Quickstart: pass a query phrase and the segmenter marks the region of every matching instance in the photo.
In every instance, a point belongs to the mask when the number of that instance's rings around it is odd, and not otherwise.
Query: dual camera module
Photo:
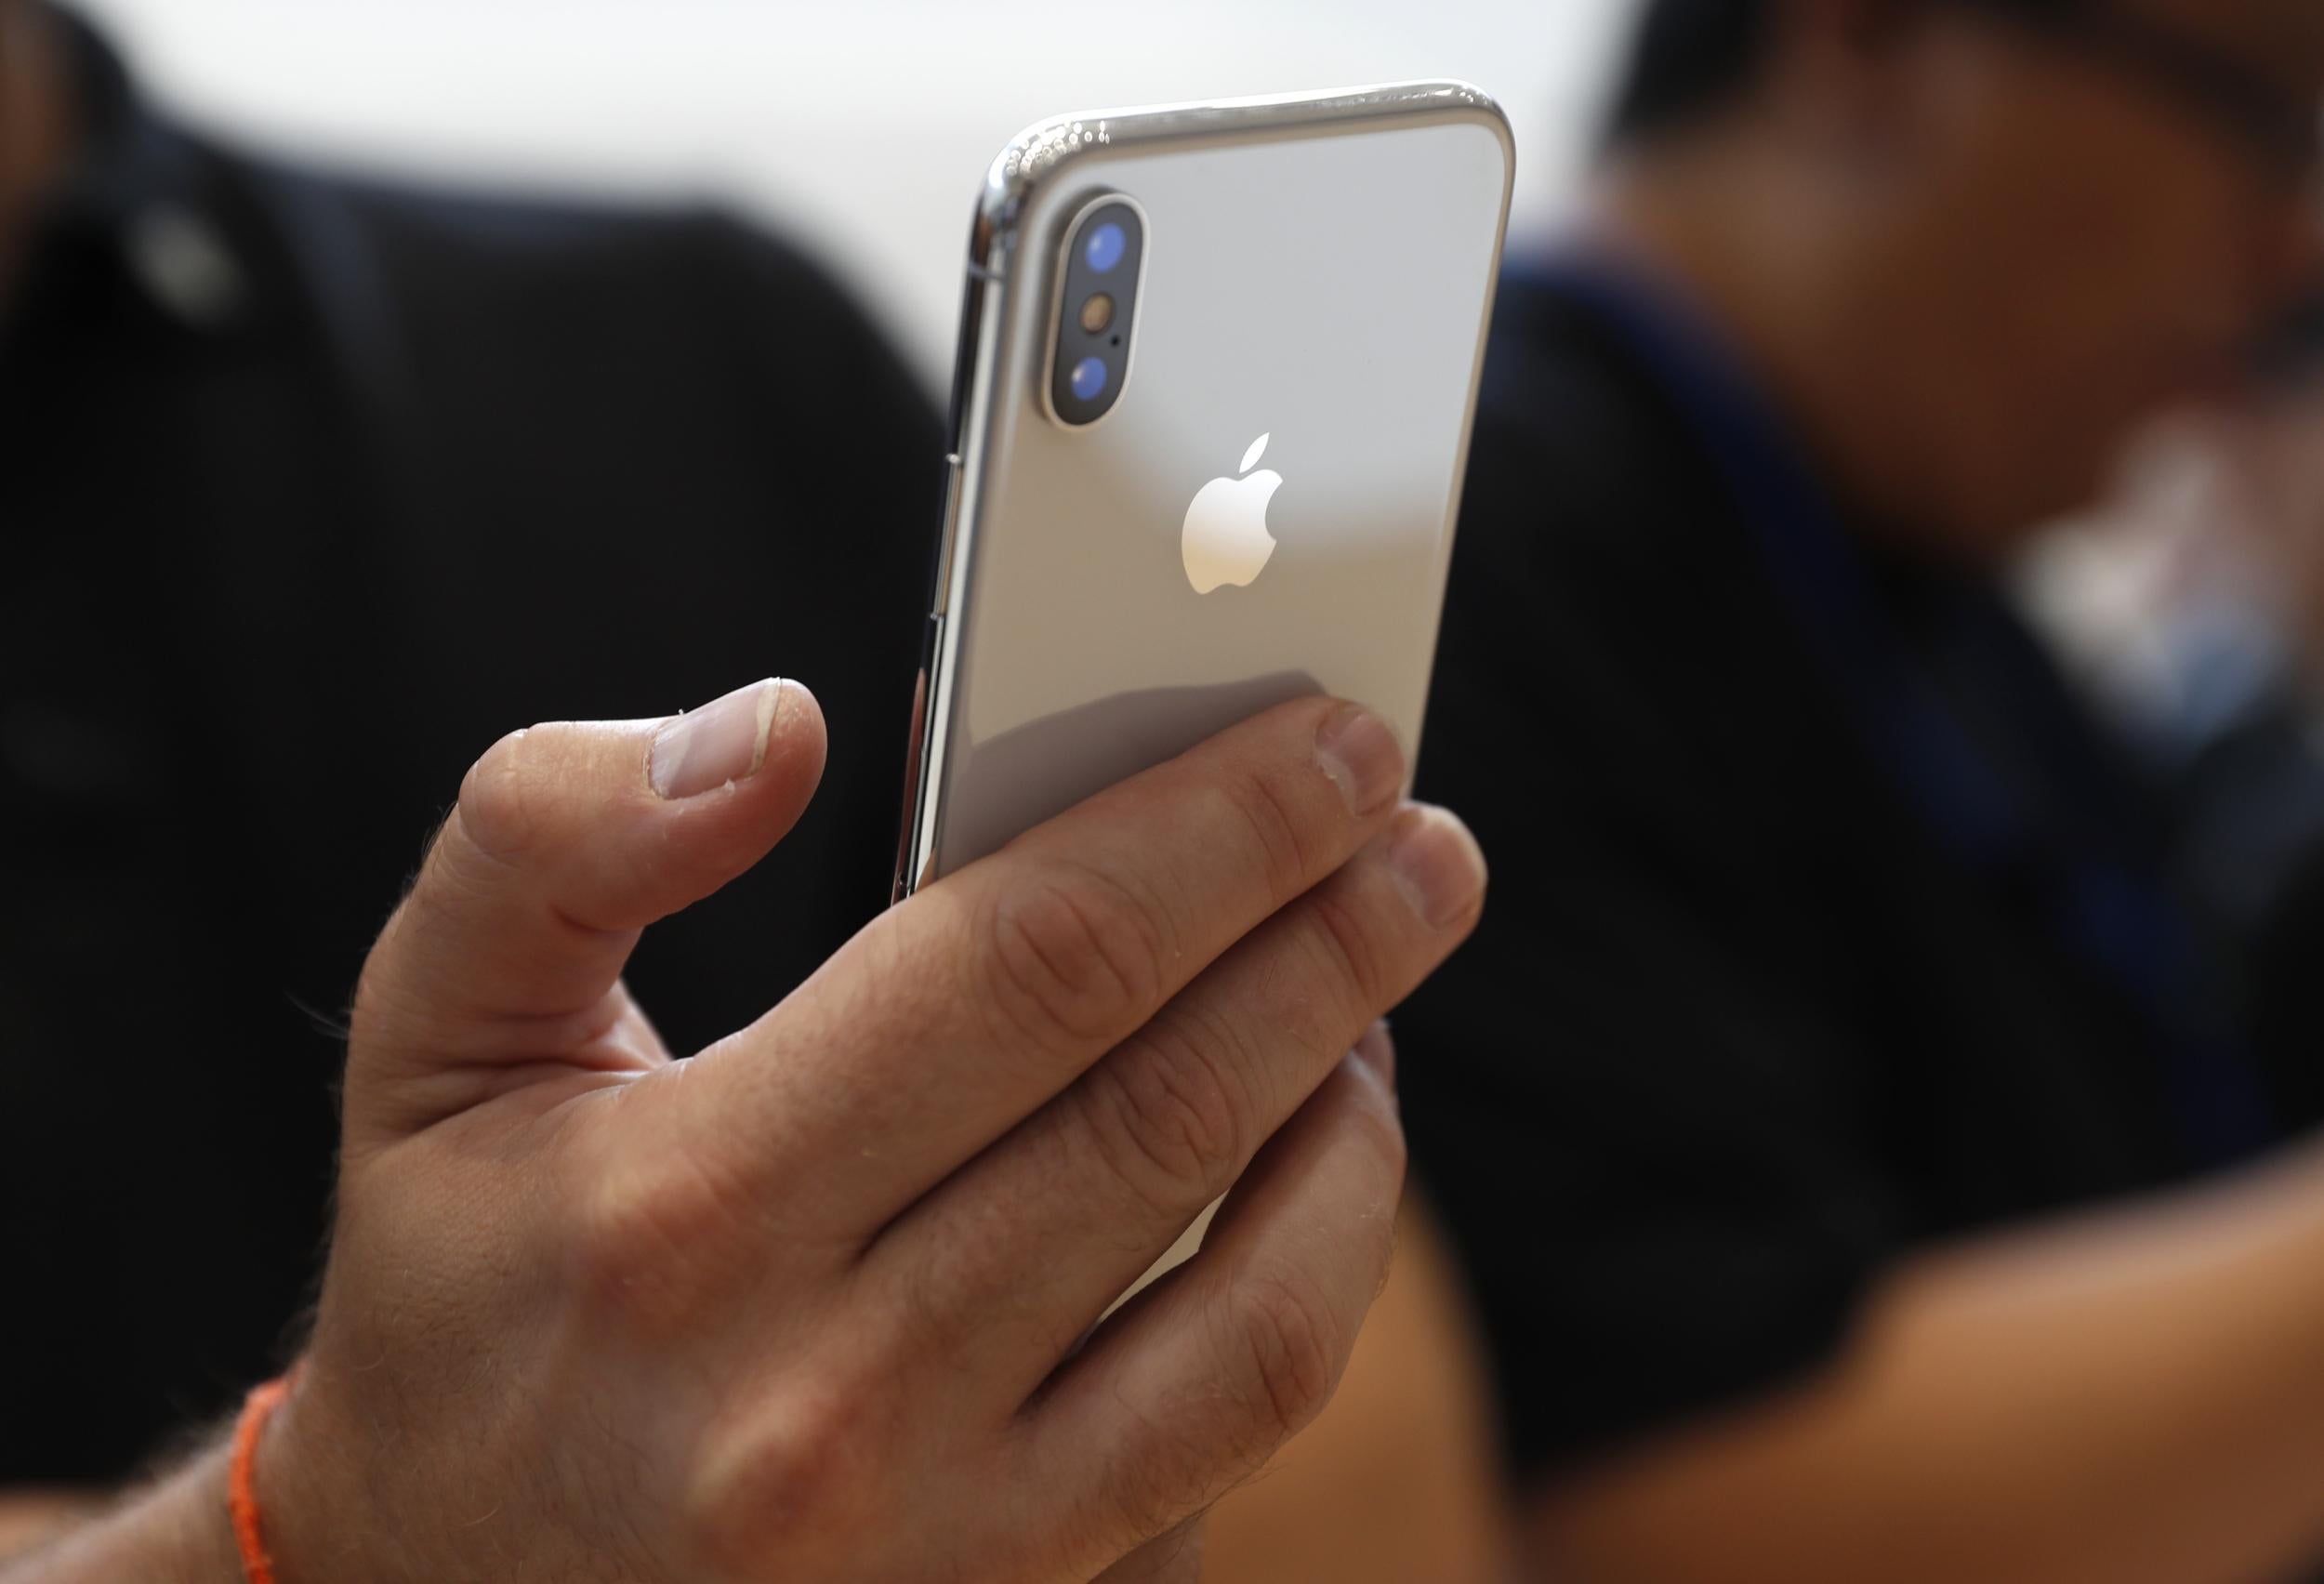
[[[1071,230],[1064,265],[1050,378],[1052,405],[1058,417],[1069,426],[1088,425],[1104,415],[1117,400],[1129,364],[1131,331],[1145,244],[1144,220],[1135,205],[1118,197],[1101,200],[1084,208]]]

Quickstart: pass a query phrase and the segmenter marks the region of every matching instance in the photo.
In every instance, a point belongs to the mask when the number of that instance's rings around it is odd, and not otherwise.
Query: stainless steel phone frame
[[[1490,96],[1465,82],[1435,81],[1354,89],[1322,95],[1251,98],[1115,112],[1089,112],[1039,122],[1012,139],[992,165],[973,217],[952,405],[953,442],[925,657],[918,693],[894,895],[900,899],[928,881],[944,814],[944,782],[958,711],[948,682],[959,662],[962,624],[949,618],[964,606],[976,549],[980,500],[997,403],[1015,398],[994,378],[1013,291],[1049,314],[1048,343],[1053,360],[1062,279],[1049,278],[1057,239],[1054,227],[1033,235],[1024,222],[1038,198],[1102,152],[1161,152],[1283,137],[1376,130],[1456,121],[1485,125],[1501,140],[1505,162],[1500,223],[1504,228],[1515,154],[1505,114]],[[1492,290],[1486,287],[1467,399],[1472,410]],[[1446,534],[1469,443],[1471,421],[1465,413],[1459,432]],[[1142,303],[1155,248],[1172,245],[1148,220],[1139,293]],[[1133,337],[1121,389],[1127,401],[1138,347]],[[1089,200],[1136,202],[1134,194],[1105,190]],[[1057,423],[1043,369],[1041,410]],[[1107,423],[1121,411],[1116,405],[1088,429]],[[1491,253],[1498,259],[1502,232],[1495,231]]]

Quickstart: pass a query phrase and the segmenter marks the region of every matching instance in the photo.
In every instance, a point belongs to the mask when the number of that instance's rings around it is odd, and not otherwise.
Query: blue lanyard
[[[1789,614],[1877,760],[1916,815],[1956,861],[1989,874],[2030,859],[2053,931],[2081,958],[2141,1007],[2170,1083],[2185,1146],[2196,1166],[2218,1166],[2253,1154],[2276,1138],[2250,1060],[2201,983],[2199,947],[2186,918],[2156,878],[2079,832],[2048,827],[2013,789],[1895,629],[1866,564],[1816,477],[1747,376],[1722,354],[1720,338],[1679,303],[1614,263],[1570,254],[1548,262],[1543,282],[1609,325],[1653,373],[1709,453]]]

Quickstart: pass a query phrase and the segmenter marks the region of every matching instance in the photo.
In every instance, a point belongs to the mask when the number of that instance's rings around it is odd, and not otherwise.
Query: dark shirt
[[[1879,1274],[1915,1247],[2077,1204],[2174,1181],[2257,1150],[2320,1115],[2292,1008],[2307,1003],[2315,929],[2237,933],[2203,911],[2173,879],[2185,812],[2094,725],[1991,586],[1888,548],[1899,538],[1834,500],[1736,366],[1670,297],[1589,265],[1508,281],[1492,335],[1419,785],[1470,820],[1494,865],[1494,896],[1478,936],[1397,1017],[1414,1157],[1452,1232],[1491,1340],[1512,1457],[1527,1472],[1572,1461],[1787,1380],[1829,1356]]]
[[[0,315],[0,1481],[114,1478],[166,1432],[265,1376],[317,1263],[332,1164],[340,1017],[363,956],[473,759],[504,732],[540,719],[665,715],[769,673],[805,680],[829,719],[831,758],[814,808],[759,870],[645,938],[629,980],[675,1050],[690,1049],[762,1012],[884,902],[891,873],[922,595],[943,466],[937,418],[897,360],[841,290],[792,251],[708,212],[629,213],[410,191],[294,169],[176,131],[140,110],[113,59],[76,29],[89,143]]]

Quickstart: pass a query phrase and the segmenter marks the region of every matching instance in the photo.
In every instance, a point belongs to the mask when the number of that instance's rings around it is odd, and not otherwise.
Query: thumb
[[[502,738],[471,769],[410,891],[372,949],[356,997],[348,1068],[347,1125],[350,1144],[425,1126],[505,1087],[508,1069],[605,1056],[641,1025],[618,979],[642,928],[706,896],[755,864],[791,826],[811,799],[825,763],[825,725],[812,695],[798,682],[768,680],[733,692],[700,710],[664,720],[540,725]]]

